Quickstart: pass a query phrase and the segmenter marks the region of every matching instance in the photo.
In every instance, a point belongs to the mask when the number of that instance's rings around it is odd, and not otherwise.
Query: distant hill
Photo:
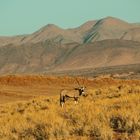
[[[34,34],[9,37],[0,37],[0,74],[21,73],[36,73],[55,72],[69,70],[73,70],[89,68],[94,68],[114,66],[134,64],[140,64],[140,24],[132,24],[112,17],[108,17],[98,20],[89,21],[82,25],[76,28],[68,29],[62,29],[55,25],[51,24],[48,25],[33,33]]]

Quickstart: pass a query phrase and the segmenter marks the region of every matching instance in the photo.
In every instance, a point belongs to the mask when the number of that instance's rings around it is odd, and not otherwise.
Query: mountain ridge
[[[128,23],[122,20],[112,17],[108,17],[98,20],[92,20],[85,23],[79,26],[80,27],[64,29],[59,27],[58,26],[53,24],[49,24],[32,33],[32,34],[25,35],[21,35],[10,37],[0,37],[0,46],[6,45],[11,43],[19,45],[21,44],[30,43],[37,43],[43,41],[49,40],[51,39],[57,42],[61,42],[63,44],[74,42],[81,43],[79,44],[90,42],[98,41],[108,39],[118,39],[122,38],[122,36],[131,29],[136,28],[140,28],[140,26],[137,22],[137,24]],[[140,41],[140,40],[139,36],[138,39],[134,40],[135,41]],[[128,40],[126,39],[130,40],[129,39],[126,35],[125,40]],[[140,34],[139,32],[135,34]]]
[[[50,24],[29,35],[25,35],[10,37],[0,37],[0,74],[18,74],[47,73],[62,71],[67,71],[71,70],[74,71],[80,69],[84,69],[88,68],[91,69],[103,67],[118,66],[125,65],[140,64],[140,26],[137,24],[131,24],[116,18],[108,17],[98,20],[89,21],[76,28],[63,29],[53,24]]]

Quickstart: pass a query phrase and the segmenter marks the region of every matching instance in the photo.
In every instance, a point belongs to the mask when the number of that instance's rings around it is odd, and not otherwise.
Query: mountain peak
[[[85,37],[84,35],[84,43],[97,41],[109,39],[120,39],[125,32],[130,29],[134,26],[124,21],[117,18],[112,17],[108,16],[110,17],[106,17],[99,20],[98,19],[96,23],[86,35]]]
[[[64,29],[62,29],[56,25],[54,24],[47,24],[47,25],[41,28],[39,28],[41,29],[36,32],[49,31],[62,30]]]
[[[53,24],[48,24],[44,27],[49,28],[59,28],[57,25]]]
[[[100,20],[104,21],[103,22],[103,23],[112,24],[112,25],[117,24],[129,24],[125,21],[121,20],[121,19],[109,16]]]
[[[118,20],[120,19],[110,16],[108,16],[103,19],[114,20]]]

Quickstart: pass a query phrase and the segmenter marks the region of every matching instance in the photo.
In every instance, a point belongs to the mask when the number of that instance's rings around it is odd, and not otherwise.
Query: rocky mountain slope
[[[48,25],[33,33],[34,34],[9,37],[0,37],[0,74],[21,73],[38,73],[53,72],[65,70],[75,70],[79,69],[92,68],[114,66],[136,64],[140,63],[140,24],[129,23],[112,17],[108,17],[103,19],[97,20],[89,21],[82,25],[76,28],[70,29],[62,29],[55,25],[51,24]]]

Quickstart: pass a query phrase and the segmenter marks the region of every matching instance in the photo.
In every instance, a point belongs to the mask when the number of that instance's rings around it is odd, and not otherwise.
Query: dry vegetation
[[[55,84],[56,89],[52,88],[48,92],[52,92],[54,96],[46,96],[52,93],[44,95],[42,94],[34,97],[34,98],[27,101],[22,101],[13,103],[1,104],[0,109],[0,139],[3,140],[53,140],[57,139],[70,140],[90,140],[139,140],[140,138],[140,81],[132,80],[116,80],[109,78],[105,78],[87,79],[85,83],[87,87],[87,91],[88,95],[86,98],[80,98],[79,104],[75,105],[73,101],[68,101],[63,109],[59,105],[59,91],[62,87],[66,87],[71,88],[75,85],[74,78],[66,77],[27,77],[22,77],[23,79],[21,81],[20,77],[10,77],[4,77],[0,78],[1,87],[7,85],[19,88],[23,87],[26,89],[34,85],[41,87],[42,85],[47,83],[51,88],[51,84]],[[18,83],[16,79],[20,79]],[[16,80],[15,84],[13,80]]]

